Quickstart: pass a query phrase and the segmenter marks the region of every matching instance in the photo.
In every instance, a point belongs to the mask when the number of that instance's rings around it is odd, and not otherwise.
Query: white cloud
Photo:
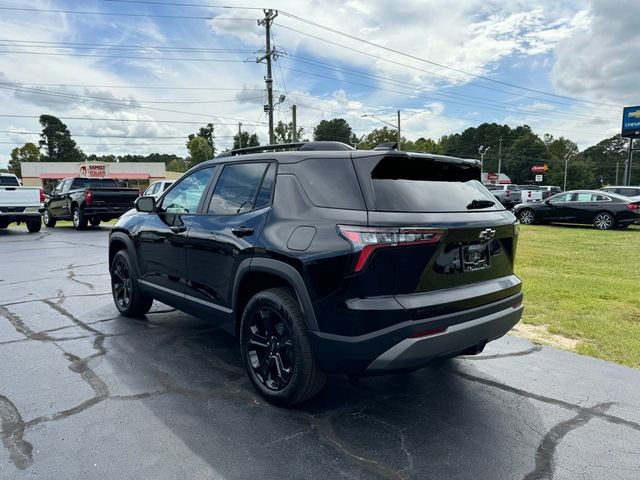
[[[640,3],[636,0],[620,0],[614,3],[603,0],[593,0],[590,27],[587,31],[579,31],[559,43],[556,53],[556,59],[552,73],[553,83],[560,91],[568,95],[583,97],[600,102],[616,103],[622,105],[634,105],[640,102],[640,84],[637,79],[640,68],[640,57],[636,54],[640,43],[640,31],[637,26],[640,15]]]

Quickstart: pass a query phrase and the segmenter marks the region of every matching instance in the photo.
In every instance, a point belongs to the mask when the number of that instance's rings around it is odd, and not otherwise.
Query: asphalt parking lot
[[[107,263],[107,226],[79,233],[70,228],[57,228],[33,234],[16,227],[0,231],[0,479],[92,479],[150,478],[159,479],[383,478],[448,479],[638,479],[640,470],[640,371],[532,344],[511,336],[489,345],[482,356],[454,359],[410,374],[364,379],[355,387],[343,377],[332,377],[319,397],[297,409],[287,410],[268,405],[255,393],[242,370],[236,341],[206,322],[156,303],[144,322],[119,317],[111,299]]]

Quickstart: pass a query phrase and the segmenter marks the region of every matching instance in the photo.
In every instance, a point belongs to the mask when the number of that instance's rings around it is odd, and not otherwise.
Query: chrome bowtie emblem
[[[496,233],[496,231],[490,228],[487,228],[479,233],[479,238],[482,240],[489,240],[493,239]]]

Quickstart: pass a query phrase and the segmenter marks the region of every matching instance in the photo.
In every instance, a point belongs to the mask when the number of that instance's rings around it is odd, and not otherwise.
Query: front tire
[[[144,316],[149,310],[154,300],[142,292],[137,280],[137,274],[129,257],[125,250],[120,250],[114,257],[110,268],[112,293],[115,304],[121,315],[134,318]]]
[[[605,212],[601,212],[596,214],[593,221],[593,224],[596,229],[603,230],[609,230],[615,227],[615,219],[611,213]]]
[[[75,207],[73,211],[73,224],[76,230],[85,230],[87,226],[87,220],[83,212],[79,207]]]
[[[43,214],[43,221],[45,225],[47,228],[51,228],[55,227],[56,223],[56,219],[52,217],[51,213],[48,208],[46,208]]]
[[[291,291],[285,288],[274,288],[257,293],[250,299],[243,313],[240,328],[240,343],[241,355],[250,380],[261,395],[271,403],[282,406],[292,406],[309,399],[317,394],[325,384],[327,375],[319,369],[313,354],[304,318],[297,300]]]
[[[526,208],[524,209],[518,213],[518,220],[519,220],[521,224],[530,225],[534,224],[535,222],[535,214],[532,209]]]
[[[35,219],[31,219],[26,222],[27,228],[30,233],[36,233],[40,231],[41,229],[41,225],[42,225],[40,216],[39,217]]]

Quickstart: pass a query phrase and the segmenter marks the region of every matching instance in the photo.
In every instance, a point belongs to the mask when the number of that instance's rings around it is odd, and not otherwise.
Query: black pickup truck
[[[45,210],[43,214],[43,220],[46,226],[50,228],[55,226],[57,220],[72,220],[75,228],[80,231],[86,229],[88,222],[93,226],[98,226],[101,221],[107,221],[119,217],[133,207],[134,201],[139,195],[139,190],[134,188],[120,188],[114,179],[105,179],[74,177],[60,180],[45,202]]]

